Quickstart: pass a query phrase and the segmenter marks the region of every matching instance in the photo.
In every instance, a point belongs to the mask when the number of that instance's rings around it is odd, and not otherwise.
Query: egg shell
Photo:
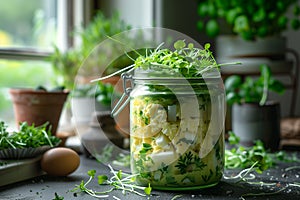
[[[41,160],[41,166],[42,170],[46,172],[47,174],[55,176],[66,176],[70,174],[75,171],[78,167],[80,163],[80,158],[78,154],[73,150],[69,148],[62,147],[59,147],[51,149],[44,153]]]

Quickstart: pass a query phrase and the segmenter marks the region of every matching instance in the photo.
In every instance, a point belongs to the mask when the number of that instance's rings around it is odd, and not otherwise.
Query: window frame
[[[89,9],[90,7],[91,1],[79,0],[57,0],[57,8],[56,6],[57,14],[57,38],[56,45],[62,52],[66,51],[71,47],[75,45],[79,45],[80,43],[79,39],[75,37],[72,37],[70,33],[76,28],[79,29],[82,25],[86,24],[87,17],[89,13]],[[36,48],[16,47],[0,47],[0,59],[17,60],[41,60],[43,61],[53,53],[54,48],[51,50],[45,50]]]

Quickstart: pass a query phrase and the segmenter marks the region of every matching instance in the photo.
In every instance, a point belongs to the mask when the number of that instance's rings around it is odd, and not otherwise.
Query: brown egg
[[[75,171],[78,167],[80,163],[80,158],[78,154],[73,150],[69,148],[62,147],[58,147],[49,150],[45,152],[41,160],[41,169],[50,175],[57,176],[66,176],[70,174]]]

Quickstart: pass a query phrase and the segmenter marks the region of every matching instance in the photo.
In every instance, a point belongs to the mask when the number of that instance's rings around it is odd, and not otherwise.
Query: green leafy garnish
[[[7,130],[7,126],[3,121],[1,122],[0,123],[0,150],[11,148],[15,149],[20,148],[27,148],[31,147],[34,148],[46,145],[48,145],[52,147],[57,145],[61,140],[55,136],[51,135],[51,128],[47,129],[47,127],[49,123],[46,123],[36,128],[34,124],[30,125],[29,126],[27,122],[24,122],[20,123],[20,130],[9,134]]]
[[[237,62],[217,64],[217,63],[210,49],[210,44],[208,43],[204,45],[204,49],[200,48],[196,48],[193,43],[187,43],[183,40],[177,40],[174,44],[174,50],[166,48],[160,48],[165,44],[163,43],[154,49],[146,49],[144,54],[141,54],[132,48],[133,52],[135,52],[138,56],[135,60],[133,58],[134,64],[123,68],[118,71],[103,77],[98,78],[91,81],[92,82],[103,80],[124,72],[128,72],[138,68],[145,70],[151,70],[155,71],[155,75],[166,75],[174,77],[197,78],[201,77],[204,73],[214,68],[218,69],[222,66],[228,65],[241,64]],[[109,38],[116,42],[127,45],[110,37]]]
[[[176,75],[178,73],[185,77],[199,77],[204,72],[212,68],[218,68],[219,66],[216,62],[213,56],[211,51],[209,50],[210,46],[209,44],[206,44],[204,49],[196,48],[195,49],[194,44],[190,43],[187,46],[184,40],[179,40],[174,43],[174,51],[167,49],[163,49],[157,48],[148,55],[145,56],[141,55],[135,60],[135,68],[150,69],[154,68],[158,71],[164,72],[166,69],[168,72]]]
[[[145,194],[150,195],[152,190],[151,185],[150,187],[150,183],[147,185],[149,186],[144,189]]]

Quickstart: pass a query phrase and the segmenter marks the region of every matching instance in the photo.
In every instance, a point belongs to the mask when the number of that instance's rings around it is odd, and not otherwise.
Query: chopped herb
[[[189,151],[190,152],[186,153],[179,158],[177,164],[174,166],[178,168],[181,174],[188,173],[186,172],[192,171],[196,169],[201,170],[205,167],[208,166],[198,157],[200,156],[194,155]]]
[[[143,147],[140,151],[139,153],[142,154],[146,154],[147,152],[152,150],[153,149],[151,145],[152,144],[144,143],[143,142]]]

